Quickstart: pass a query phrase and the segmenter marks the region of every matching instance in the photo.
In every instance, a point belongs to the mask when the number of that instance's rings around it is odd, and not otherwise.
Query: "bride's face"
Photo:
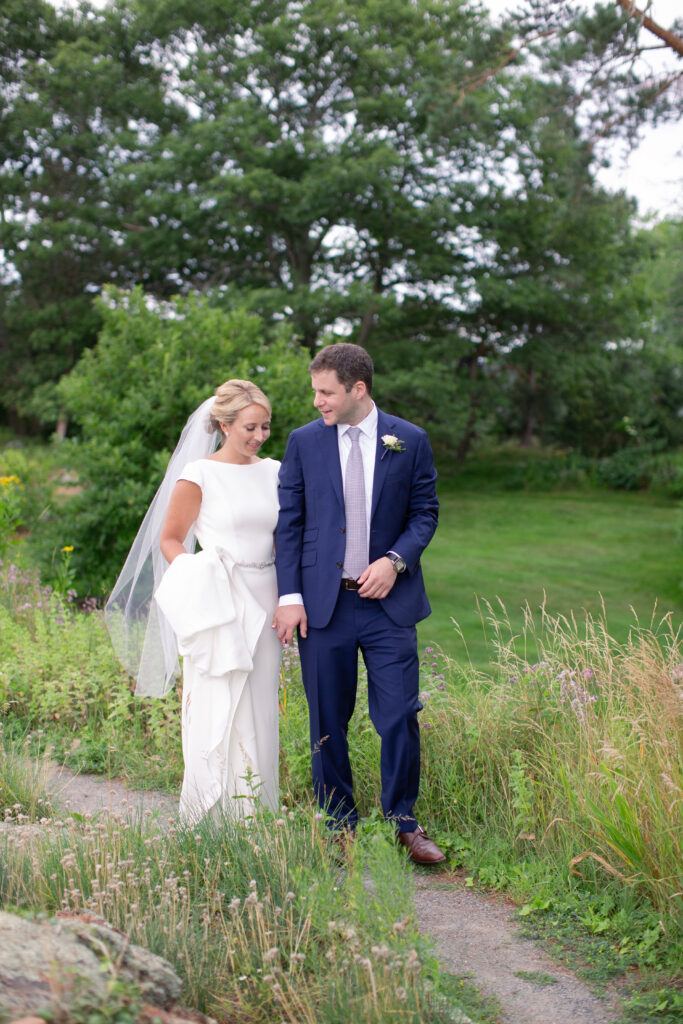
[[[231,424],[222,424],[226,438],[223,448],[239,457],[240,461],[250,461],[258,452],[260,448],[270,435],[270,415],[264,407],[258,404],[254,403],[241,410]]]

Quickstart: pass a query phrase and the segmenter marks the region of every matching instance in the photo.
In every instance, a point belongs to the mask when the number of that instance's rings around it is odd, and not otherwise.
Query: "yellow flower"
[[[73,545],[67,545],[61,548],[61,552],[69,553],[73,551],[74,549]]]
[[[0,486],[4,487],[9,486],[13,484],[19,484],[20,482],[19,478],[15,475],[6,476],[0,477]]]

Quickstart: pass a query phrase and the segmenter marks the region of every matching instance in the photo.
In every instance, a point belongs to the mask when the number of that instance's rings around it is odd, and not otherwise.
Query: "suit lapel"
[[[375,459],[371,515],[371,520],[374,516],[388,471],[390,462],[389,454],[385,448],[381,439],[383,435],[393,432],[394,420],[383,413],[378,408],[377,437],[377,445]]]
[[[329,474],[334,492],[343,509],[344,505],[343,486],[339,454],[337,426],[327,427],[322,422],[319,434],[319,445],[326,470]]]

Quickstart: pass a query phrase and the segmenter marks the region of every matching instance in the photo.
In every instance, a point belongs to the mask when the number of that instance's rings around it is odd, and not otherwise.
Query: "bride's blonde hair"
[[[272,409],[269,401],[261,389],[250,381],[231,379],[220,385],[216,390],[216,397],[210,412],[209,432],[220,431],[220,422],[229,425],[234,421],[241,410],[252,404],[259,404],[267,410],[268,414],[272,416]]]

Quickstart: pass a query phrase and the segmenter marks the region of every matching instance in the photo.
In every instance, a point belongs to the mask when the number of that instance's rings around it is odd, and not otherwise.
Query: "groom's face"
[[[352,425],[361,421],[364,416],[361,406],[361,401],[365,393],[365,386],[359,382],[353,385],[350,391],[346,390],[339,380],[335,370],[322,370],[311,375],[312,385],[314,393],[314,406],[320,413],[326,425],[347,424]]]

